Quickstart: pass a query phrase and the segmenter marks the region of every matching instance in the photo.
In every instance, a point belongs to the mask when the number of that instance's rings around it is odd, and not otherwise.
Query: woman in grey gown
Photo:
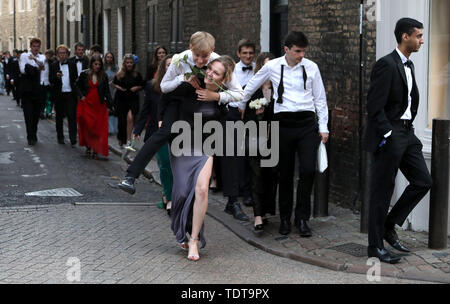
[[[202,150],[199,154],[177,156],[171,155],[171,163],[173,175],[172,210],[171,218],[172,222],[172,229],[180,246],[184,249],[189,249],[188,260],[199,261],[198,241],[202,242],[202,249],[206,244],[204,236],[204,220],[208,205],[208,198],[209,184],[212,171],[213,161],[212,155],[206,155]],[[204,83],[204,89],[196,90],[187,82],[183,83],[180,87],[171,94],[171,98],[179,99],[179,110],[180,120],[188,122],[192,130],[194,125],[194,113],[201,113],[203,124],[212,120],[220,121],[223,108],[216,102],[203,102],[198,100],[198,96],[206,96],[211,93],[219,90],[217,84],[222,85],[231,79],[235,63],[229,56],[222,56],[211,62],[208,66]],[[194,151],[194,147],[190,147],[190,151]],[[190,238],[186,237],[189,232]],[[204,137],[209,135],[203,133]]]

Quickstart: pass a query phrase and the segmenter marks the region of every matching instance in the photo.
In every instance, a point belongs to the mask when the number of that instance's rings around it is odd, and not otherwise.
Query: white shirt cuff
[[[322,133],[329,133],[328,126],[327,124],[319,124],[319,132]]]
[[[388,138],[392,135],[392,131],[389,132],[384,135],[384,138]]]

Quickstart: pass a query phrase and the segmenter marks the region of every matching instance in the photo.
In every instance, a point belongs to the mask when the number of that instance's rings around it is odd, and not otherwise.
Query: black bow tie
[[[61,62],[61,65],[67,65],[68,63],[68,61],[63,61],[65,62]]]
[[[413,64],[414,63],[410,60],[407,60],[404,64],[406,67],[411,68],[412,68]]]
[[[253,70],[253,66],[249,66],[247,67],[242,67],[242,71],[244,72],[248,70],[248,71],[252,71]]]
[[[76,58],[75,61],[76,63],[81,62],[82,62],[82,58]]]

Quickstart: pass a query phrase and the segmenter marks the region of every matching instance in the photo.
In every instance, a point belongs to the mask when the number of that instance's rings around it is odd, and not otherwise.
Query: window
[[[147,12],[148,18],[147,16],[148,26],[148,41],[151,46],[153,47],[157,46],[155,44],[157,40],[156,34],[157,32],[157,1],[151,1],[149,4]]]
[[[14,13],[14,8],[15,0],[9,0],[9,13],[12,14]]]
[[[0,17],[2,15],[3,1],[4,0],[0,0]]]
[[[12,37],[10,37],[8,43],[8,49],[11,53],[15,47],[14,42],[14,38]]]
[[[450,2],[446,0],[431,0],[430,35],[430,45],[429,94],[429,127],[432,128],[432,122],[434,118],[446,118],[450,119],[450,90],[449,86],[450,82],[450,21],[448,17],[450,14]]]
[[[109,9],[105,10],[104,11],[104,18],[103,28],[104,32],[103,39],[104,37],[103,45],[104,53],[110,51],[110,47],[111,35],[110,37],[111,31],[110,29],[111,25],[111,10]]]
[[[32,11],[32,0],[27,0],[27,9],[28,11]]]
[[[18,3],[18,10],[19,12],[23,12],[25,9],[25,0],[19,0],[17,1]]]
[[[122,64],[124,53],[124,31],[125,11],[125,7],[120,7],[122,8],[118,8],[118,52],[117,50],[118,56],[118,63],[120,67]]]
[[[170,4],[171,14],[171,43],[170,47],[172,53],[177,53],[183,50],[184,30],[184,22],[183,18],[184,14],[184,0],[172,0]]]

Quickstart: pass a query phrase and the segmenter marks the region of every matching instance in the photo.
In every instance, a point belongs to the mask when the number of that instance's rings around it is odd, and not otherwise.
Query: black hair
[[[397,22],[395,30],[395,35],[396,39],[399,44],[402,42],[402,37],[405,33],[409,35],[409,36],[413,34],[416,28],[419,29],[423,29],[424,27],[422,23],[414,19],[410,18],[402,18]]]
[[[239,54],[241,52],[243,47],[252,48],[253,48],[254,51],[256,51],[256,44],[252,42],[251,41],[246,39],[243,39],[239,41],[238,46],[238,50]]]
[[[284,46],[291,48],[295,45],[295,46],[303,48],[307,47],[309,44],[309,42],[306,36],[303,32],[299,32],[293,31],[286,36]]]

